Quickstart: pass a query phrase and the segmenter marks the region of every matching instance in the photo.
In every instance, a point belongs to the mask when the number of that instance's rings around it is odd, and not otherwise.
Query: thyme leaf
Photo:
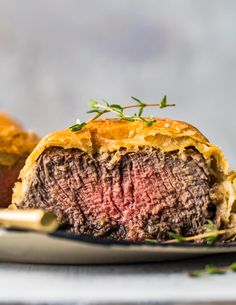
[[[88,102],[88,105],[92,107],[97,107],[97,101],[92,100]]]
[[[131,96],[132,99],[137,102],[141,105],[143,106],[146,104],[144,103],[139,99],[135,97]]]
[[[153,239],[145,239],[145,242],[152,243],[156,244],[157,242],[157,240]]]
[[[133,117],[122,117],[121,120],[123,120],[133,122],[135,121],[135,118]]]
[[[205,226],[207,230],[207,232],[217,232],[217,228],[215,224],[210,220],[207,220],[207,224],[206,222]],[[206,236],[206,240],[208,244],[214,244],[216,241],[218,236],[217,233],[213,233],[213,234],[208,236],[207,238]]]
[[[167,107],[167,99],[166,94],[161,101],[160,103],[160,107],[161,109]]]
[[[79,124],[75,124],[69,127],[73,133],[74,132],[81,130],[87,123],[85,122],[83,122]]]
[[[174,239],[178,242],[181,242],[186,241],[186,238],[181,235],[181,234],[173,232],[167,232],[167,233],[169,237]]]
[[[233,263],[229,265],[229,269],[235,272],[236,272],[236,262]]]
[[[208,230],[209,231],[213,231],[217,230],[217,228],[215,224],[210,220],[208,219],[206,222],[205,226]]]
[[[99,113],[99,110],[97,109],[92,109],[86,112],[87,114],[94,113]]]
[[[227,271],[223,269],[215,266],[213,265],[206,265],[205,268],[205,272],[209,274],[223,274]]]
[[[189,272],[189,276],[192,277],[196,277],[194,278],[202,276],[204,274],[204,270],[199,270],[201,271],[195,271]]]
[[[152,126],[155,122],[157,120],[152,119],[146,122],[147,127],[148,127]]]
[[[138,117],[141,117],[144,110],[144,106],[143,106],[141,107],[140,108],[138,113]]]
[[[112,109],[114,109],[120,111],[124,112],[123,111],[123,107],[117,104],[112,104],[108,106]]]

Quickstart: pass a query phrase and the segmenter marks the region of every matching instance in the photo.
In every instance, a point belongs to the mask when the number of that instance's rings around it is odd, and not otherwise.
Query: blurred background
[[[0,109],[9,112],[25,124],[26,128],[33,129],[42,135],[54,130],[64,128],[74,123],[77,117],[84,120],[88,99],[105,99],[114,103],[126,104],[130,102],[130,96],[133,95],[148,102],[158,102],[166,94],[169,102],[178,104],[176,108],[158,109],[150,109],[145,113],[165,117],[169,117],[187,121],[198,127],[213,142],[223,148],[232,167],[236,168],[236,47],[236,1],[232,0],[167,0],[163,1],[155,0],[44,0],[39,1],[25,0],[0,0]]]

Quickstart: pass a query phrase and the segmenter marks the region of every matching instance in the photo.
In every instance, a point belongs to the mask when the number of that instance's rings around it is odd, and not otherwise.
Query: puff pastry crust
[[[158,148],[165,151],[183,150],[187,147],[193,146],[207,158],[214,156],[217,161],[219,167],[224,173],[228,173],[228,164],[222,152],[217,146],[210,144],[206,137],[197,129],[191,125],[184,122],[167,119],[156,119],[156,121],[151,127],[147,127],[145,123],[141,121],[132,122],[106,119],[93,121],[88,124],[81,130],[77,132],[73,132],[69,129],[58,131],[51,133],[42,139],[37,146],[28,159],[22,175],[30,170],[41,153],[48,147],[57,146],[66,149],[77,148],[89,154],[93,154],[97,152],[110,152],[115,151],[122,147],[132,151],[144,146]]]

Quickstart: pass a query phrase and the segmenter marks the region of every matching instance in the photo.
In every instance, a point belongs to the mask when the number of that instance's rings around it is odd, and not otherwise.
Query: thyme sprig
[[[189,273],[190,276],[193,277],[199,277],[205,275],[220,275],[224,274],[229,271],[231,271],[236,272],[236,262],[233,262],[232,264],[225,266],[219,267],[212,265],[207,265],[201,270],[194,271]]]
[[[233,230],[231,229],[227,229],[223,230],[216,230],[209,232],[204,233],[192,236],[185,237],[179,234],[172,232],[168,232],[169,237],[173,237],[173,239],[165,241],[164,243],[168,244],[175,243],[186,242],[190,242],[199,240],[204,239],[206,240],[208,244],[213,244],[217,239],[218,236],[223,235]],[[213,241],[214,239],[214,242]]]
[[[131,99],[137,103],[133,105],[123,106],[116,104],[111,104],[104,100],[100,102],[93,100],[88,103],[91,109],[87,111],[87,114],[95,114],[92,118],[86,122],[78,123],[73,125],[69,127],[73,133],[80,130],[90,122],[95,120],[107,113],[112,113],[121,120],[124,120],[132,122],[139,120],[145,122],[147,127],[152,126],[155,121],[155,119],[151,117],[147,118],[142,117],[145,107],[149,107],[156,106],[162,109],[162,108],[171,107],[175,106],[175,104],[167,104],[167,98],[165,95],[162,99],[159,104],[153,103],[146,103],[137,98],[132,96]],[[124,111],[132,108],[139,108],[138,113],[135,113],[131,116],[127,116]]]
[[[172,239],[163,242],[163,243],[168,244],[178,243],[185,242],[191,242],[204,239],[205,241],[206,239],[207,244],[214,244],[217,240],[219,236],[224,235],[227,233],[230,233],[235,230],[235,227],[234,227],[227,229],[218,230],[216,226],[211,220],[207,220],[205,225],[203,226],[206,228],[206,232],[192,236],[186,236],[188,237],[183,236],[179,233],[175,232],[167,232],[168,236]],[[158,241],[154,239],[147,239],[144,241],[151,243],[158,243]]]

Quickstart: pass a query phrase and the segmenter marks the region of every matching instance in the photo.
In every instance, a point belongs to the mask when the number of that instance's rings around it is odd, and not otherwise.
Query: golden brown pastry
[[[14,184],[16,181],[20,171],[24,164],[27,157],[38,143],[39,139],[35,134],[24,131],[18,122],[15,121],[6,114],[4,113],[0,113],[0,183],[1,187],[0,194],[0,207],[7,207],[11,203],[12,191]]]
[[[20,175],[20,181],[15,185],[13,200],[14,206],[18,208],[42,208],[55,213],[62,224],[68,229],[76,233],[122,240],[140,241],[150,237],[161,241],[169,238],[168,231],[177,232],[185,236],[195,235],[204,232],[204,225],[208,219],[212,220],[218,228],[225,227],[229,224],[236,196],[234,185],[234,175],[228,173],[228,166],[220,149],[211,143],[194,127],[186,123],[169,119],[156,119],[155,123],[149,127],[142,121],[131,122],[108,119],[103,119],[91,122],[78,132],[73,132],[69,129],[54,132],[43,138],[29,157]]]

